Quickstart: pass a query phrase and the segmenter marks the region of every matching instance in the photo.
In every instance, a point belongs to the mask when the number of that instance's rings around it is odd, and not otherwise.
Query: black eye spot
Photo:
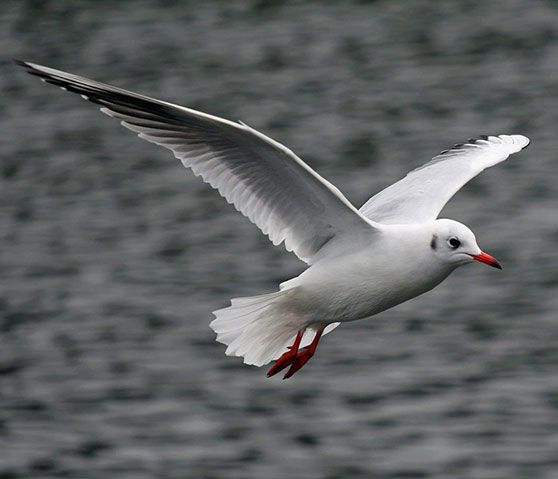
[[[450,239],[449,237],[448,244],[449,244],[451,248],[456,249],[460,246],[461,246],[461,244],[460,240],[456,237],[451,237]]]
[[[437,248],[437,235],[434,234],[432,237],[430,244],[430,246],[432,250],[436,250]]]

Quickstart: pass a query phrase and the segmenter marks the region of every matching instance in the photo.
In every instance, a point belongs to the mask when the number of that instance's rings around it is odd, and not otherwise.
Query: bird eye
[[[461,244],[460,240],[456,237],[452,237],[448,239],[448,243],[452,249],[457,249]]]

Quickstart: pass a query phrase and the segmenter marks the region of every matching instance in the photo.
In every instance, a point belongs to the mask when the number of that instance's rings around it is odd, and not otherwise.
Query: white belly
[[[321,321],[326,322],[344,322],[366,318],[383,311],[419,295],[433,288],[449,275],[452,270],[435,263],[427,265],[417,263],[410,258],[407,268],[401,268],[401,261],[395,261],[380,255],[371,256],[360,253],[339,258],[332,262],[312,266],[291,282],[292,286],[297,286],[289,300],[289,306],[293,312],[304,315],[309,323]]]

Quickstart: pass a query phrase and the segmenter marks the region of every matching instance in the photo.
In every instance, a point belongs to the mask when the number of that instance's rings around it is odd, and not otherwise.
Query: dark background
[[[558,478],[558,252],[557,245],[558,4],[541,0],[483,1],[267,2],[263,1],[203,2],[4,2],[0,11],[0,145],[0,478],[300,478],[538,478]],[[228,305],[229,298],[273,291],[279,282],[301,272],[304,265],[280,248],[274,248],[259,231],[164,150],[143,142],[79,98],[42,83],[11,64],[11,56],[34,61],[250,124],[290,147],[360,206],[368,197],[449,146],[479,134],[518,133],[531,137],[532,147],[475,179],[442,212],[475,230],[480,246],[505,264],[502,273],[476,264],[458,271],[434,291],[368,321],[347,324],[325,339],[312,363],[290,381],[266,380],[265,370],[241,365],[241,359],[227,357],[208,326],[212,310]]]

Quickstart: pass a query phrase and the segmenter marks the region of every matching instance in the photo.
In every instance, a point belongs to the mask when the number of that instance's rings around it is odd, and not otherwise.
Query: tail
[[[210,323],[210,327],[217,333],[217,341],[228,346],[226,350],[226,355],[243,357],[246,364],[261,366],[279,357],[293,341],[298,331],[305,329],[307,325],[304,317],[295,313],[289,312],[285,305],[286,296],[294,291],[291,289],[285,289],[277,292],[251,297],[237,298],[231,299],[231,306],[213,312],[216,318]],[[309,344],[313,336],[311,325],[304,335],[301,346]],[[340,323],[332,323],[325,329],[324,334],[329,332]]]
[[[289,342],[302,326],[301,320],[297,321],[298,317],[290,313],[281,312],[280,303],[289,290],[285,290],[258,296],[231,299],[231,307],[218,310],[213,312],[216,318],[209,326],[217,333],[217,341],[227,345],[226,354],[244,357],[244,363],[259,366],[264,365],[282,353],[287,347]]]

